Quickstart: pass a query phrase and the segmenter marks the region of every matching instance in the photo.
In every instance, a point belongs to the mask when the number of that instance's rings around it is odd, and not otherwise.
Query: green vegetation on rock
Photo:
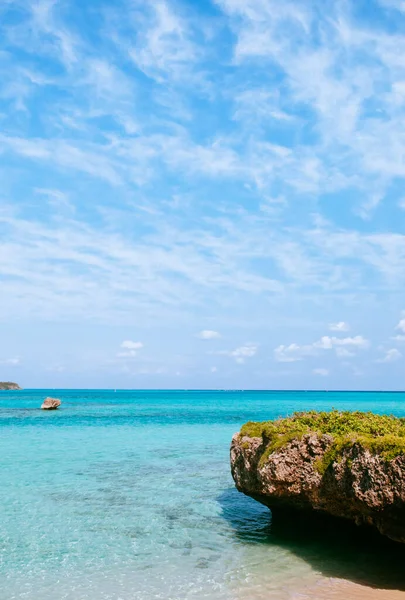
[[[251,422],[244,425],[240,432],[242,436],[259,437],[263,439],[265,447],[259,464],[264,464],[269,455],[295,439],[301,439],[303,435],[312,433],[331,436],[332,442],[321,461],[317,465],[318,471],[323,474],[331,463],[339,459],[345,450],[358,444],[367,449],[374,454],[378,454],[386,460],[391,460],[397,456],[405,454],[405,419],[384,415],[379,415],[369,412],[355,412],[334,410],[330,412],[321,412],[313,411],[302,413],[296,413],[289,417],[261,423]]]

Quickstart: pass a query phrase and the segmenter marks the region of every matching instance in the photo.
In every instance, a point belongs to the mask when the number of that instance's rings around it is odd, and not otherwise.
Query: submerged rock
[[[46,410],[54,410],[58,408],[61,404],[61,400],[59,399],[49,397],[47,398],[46,398],[41,407],[41,409]]]
[[[300,511],[319,511],[352,520],[359,525],[370,525],[378,529],[380,533],[396,541],[405,543],[405,420],[368,413],[341,413],[334,411],[330,413],[309,413],[297,414],[290,418],[266,423],[249,423],[242,428],[241,432],[234,435],[231,446],[231,470],[237,489],[273,509],[294,509]]]

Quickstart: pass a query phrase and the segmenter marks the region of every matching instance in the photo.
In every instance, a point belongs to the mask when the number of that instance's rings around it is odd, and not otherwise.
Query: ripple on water
[[[4,600],[139,600],[166,599],[259,600],[299,598],[320,580],[327,581],[342,577],[353,585],[364,584],[403,589],[403,550],[381,541],[377,543],[346,528],[317,529],[313,523],[304,527],[271,519],[270,511],[235,491],[229,472],[229,442],[234,431],[246,420],[270,418],[308,407],[358,407],[405,415],[402,395],[346,395],[310,394],[143,392],[51,391],[64,402],[61,410],[49,415],[37,409],[47,392],[24,392],[22,396],[2,395],[0,402],[0,575]]]

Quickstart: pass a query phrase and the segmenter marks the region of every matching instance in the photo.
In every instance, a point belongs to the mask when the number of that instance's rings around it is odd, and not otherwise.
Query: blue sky
[[[27,387],[238,388],[404,389],[405,323],[405,2],[401,0],[284,0],[35,0],[3,0],[0,5],[0,379],[15,380]]]

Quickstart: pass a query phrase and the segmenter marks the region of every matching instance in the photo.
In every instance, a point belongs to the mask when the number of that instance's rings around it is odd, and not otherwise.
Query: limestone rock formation
[[[12,390],[12,391],[16,390],[20,390],[22,389],[17,383],[11,382],[0,382],[0,390],[4,390],[7,391]]]
[[[391,417],[380,417],[366,413],[339,413],[335,410],[333,426],[325,422],[322,427],[317,420],[313,432],[308,415],[296,415],[292,418],[261,424],[255,423],[247,424],[240,433],[234,435],[231,446],[231,470],[237,489],[273,509],[287,509],[319,511],[354,521],[358,525],[371,525],[378,529],[380,533],[396,541],[405,542],[405,453],[404,420]],[[344,420],[349,415],[357,414],[358,424],[350,417],[350,423],[345,431]],[[329,413],[310,413],[316,419],[315,415],[325,415]]]
[[[61,404],[61,403],[60,399],[58,399],[49,397],[47,398],[46,398],[41,407],[41,409],[46,410],[54,410],[58,408]]]

